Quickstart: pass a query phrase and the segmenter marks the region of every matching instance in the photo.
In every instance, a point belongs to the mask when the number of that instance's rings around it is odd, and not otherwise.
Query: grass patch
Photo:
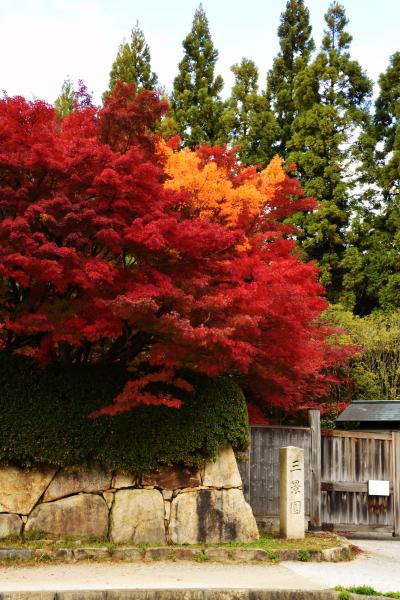
[[[311,557],[310,552],[310,551],[305,549],[302,549],[298,550],[298,560],[304,562],[305,562],[309,561]]]
[[[169,552],[168,555],[168,559],[173,562],[176,562],[176,559],[173,553],[174,552]]]
[[[25,539],[21,540],[20,538],[10,537],[0,540],[0,548],[7,548],[28,549],[32,550],[41,549],[52,549],[52,550],[61,548],[68,549],[76,549],[81,547],[104,548],[112,552],[119,547],[119,545],[109,541],[91,537],[66,537],[61,540],[57,539],[52,539],[36,533],[34,534],[29,534]],[[126,544],[121,544],[122,546]]]
[[[202,543],[194,545],[171,545],[171,548],[188,547],[202,549],[217,547],[230,548],[264,549],[272,559],[276,559],[279,551],[294,550],[298,552],[300,560],[309,560],[311,551],[316,551],[339,546],[341,542],[335,534],[327,532],[317,534],[310,532],[302,539],[288,540],[275,537],[271,534],[263,534],[258,541],[247,543],[233,542],[222,544],[208,544]],[[0,548],[37,549],[57,549],[61,548],[74,549],[81,547],[106,548],[111,552],[127,544],[118,544],[96,538],[72,537],[59,540],[35,536],[22,540],[14,537],[0,540]],[[165,547],[165,544],[130,544],[133,546],[142,548],[151,547]]]
[[[233,542],[225,544],[209,544],[209,546],[217,546],[237,548],[252,548],[261,549],[274,552],[287,550],[308,551],[316,551],[336,547],[341,545],[340,541],[336,535],[330,532],[315,533],[310,532],[305,534],[305,539],[282,539],[269,533],[264,533],[257,542],[245,543]]]
[[[335,590],[340,592],[339,596],[340,600],[349,600],[351,593],[368,596],[381,596],[389,598],[400,599],[400,592],[391,592],[383,593],[385,592],[380,592],[369,586],[354,586],[346,588],[340,586],[336,586]]]
[[[277,552],[273,550],[269,549],[267,549],[267,554],[270,560],[273,561],[277,561],[279,557],[278,556]]]
[[[195,560],[198,562],[204,562],[209,560],[207,553],[203,552],[201,552],[197,554],[196,553]]]

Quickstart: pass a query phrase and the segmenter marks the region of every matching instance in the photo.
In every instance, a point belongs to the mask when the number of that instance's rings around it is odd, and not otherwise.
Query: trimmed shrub
[[[192,393],[177,391],[183,401],[182,408],[176,409],[160,406],[138,406],[126,413],[89,419],[88,414],[108,404],[122,390],[127,378],[126,370],[116,365],[52,366],[45,369],[38,368],[31,359],[23,356],[10,356],[0,352],[0,464],[14,464],[27,469],[40,463],[60,467],[78,466],[95,461],[113,469],[136,473],[148,472],[167,465],[175,464],[198,466],[215,457],[219,447],[228,442],[238,451],[246,449],[248,432],[247,409],[242,391],[230,378],[222,377],[212,380],[192,374],[190,378],[195,389]]]

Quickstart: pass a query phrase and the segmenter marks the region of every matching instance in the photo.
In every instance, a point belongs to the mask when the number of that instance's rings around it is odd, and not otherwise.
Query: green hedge
[[[94,461],[99,462],[110,468],[137,473],[150,471],[168,464],[201,465],[205,460],[214,458],[219,447],[229,441],[237,451],[245,450],[247,443],[247,410],[242,392],[231,379],[222,377],[212,381],[191,375],[196,392],[191,394],[180,392],[184,403],[181,410],[158,406],[137,407],[128,412],[111,417],[105,416],[92,420],[86,417],[93,411],[108,404],[123,389],[127,372],[117,366],[54,366],[43,370],[36,367],[30,359],[22,356],[9,356],[0,352],[0,464],[13,464],[26,468],[39,464],[47,464],[61,467],[82,465]]]

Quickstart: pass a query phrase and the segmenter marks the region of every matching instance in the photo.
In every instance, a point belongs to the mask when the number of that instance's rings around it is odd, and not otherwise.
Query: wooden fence
[[[320,495],[320,470],[318,470],[320,441],[319,416],[319,411],[310,411],[310,427],[251,426],[250,431],[250,441],[248,455],[248,460],[239,464],[246,499],[250,504],[257,519],[261,520],[279,516],[279,449],[284,446],[296,446],[304,449],[305,463],[305,512],[314,526],[319,524],[319,502],[315,502],[315,498]]]
[[[292,445],[303,448],[305,455],[305,512],[311,528],[324,528],[337,530],[386,531],[400,536],[400,432],[323,431],[321,436],[319,411],[309,411],[309,427],[252,426],[250,432],[250,442],[247,461],[239,464],[245,495],[258,521],[279,517],[279,447]],[[368,496],[368,480],[388,480],[390,484],[390,496]]]

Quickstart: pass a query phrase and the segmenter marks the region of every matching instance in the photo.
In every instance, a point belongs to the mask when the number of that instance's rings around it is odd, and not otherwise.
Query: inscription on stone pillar
[[[281,537],[288,539],[296,539],[305,538],[304,494],[304,450],[301,448],[291,446],[280,448],[280,531]]]

